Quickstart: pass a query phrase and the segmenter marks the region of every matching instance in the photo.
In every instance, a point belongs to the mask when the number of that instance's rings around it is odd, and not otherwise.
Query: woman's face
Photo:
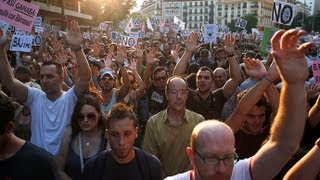
[[[79,113],[79,115],[77,119],[81,130],[85,132],[87,131],[91,131],[97,128],[98,126],[98,122],[100,115],[94,107],[94,106],[86,104],[84,105],[83,105]]]

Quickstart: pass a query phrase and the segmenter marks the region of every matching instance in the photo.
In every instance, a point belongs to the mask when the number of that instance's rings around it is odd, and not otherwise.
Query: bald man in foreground
[[[293,29],[288,31],[281,30],[275,33],[271,41],[273,58],[276,62],[283,84],[280,96],[279,108],[270,131],[270,137],[267,143],[253,156],[235,163],[238,159],[235,150],[235,140],[232,129],[223,123],[213,120],[200,123],[194,129],[191,136],[190,145],[187,149],[187,153],[193,170],[170,177],[166,179],[183,180],[230,179],[249,179],[270,180],[276,175],[297,150],[303,133],[306,116],[306,94],[304,84],[308,76],[308,68],[304,55],[306,50],[314,44],[306,43],[297,48],[296,44],[298,39],[306,33],[303,30]],[[260,80],[259,85],[262,87],[270,83],[270,78],[268,74]]]

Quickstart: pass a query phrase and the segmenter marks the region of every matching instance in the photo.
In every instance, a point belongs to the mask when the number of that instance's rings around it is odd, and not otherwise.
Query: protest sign
[[[42,17],[41,16],[37,16],[35,19],[34,26],[36,26],[41,27],[42,25]]]
[[[264,29],[262,42],[261,45],[261,52],[266,53],[270,51],[271,49],[271,45],[270,41],[273,35],[278,29],[265,27]]]
[[[235,27],[239,27],[240,28],[245,29],[245,28],[247,24],[247,20],[239,18],[238,17],[235,21]]]
[[[31,32],[34,22],[39,10],[39,6],[26,2],[22,0],[4,0],[0,1],[0,19],[7,22],[12,25],[19,29]]]
[[[89,32],[84,32],[83,35],[83,39],[90,39],[91,37],[91,36]]]
[[[107,30],[109,25],[106,23],[105,22],[101,22],[100,25],[100,29],[103,30]]]
[[[316,60],[314,61],[313,61],[312,66],[313,76],[315,81],[315,85],[316,83],[319,87],[320,83],[320,60]]]
[[[8,30],[9,26],[9,24],[7,22],[0,20],[0,27],[4,32]]]
[[[41,27],[35,26],[35,32],[40,34],[44,32],[44,27]]]
[[[295,5],[293,4],[287,3],[280,1],[275,1],[273,2],[272,17],[272,21],[277,23],[287,25],[291,25],[292,21],[293,21],[295,9]]]
[[[203,37],[205,39],[203,39],[205,43],[216,43],[217,37],[217,28],[216,24],[208,24],[204,26],[204,30]]]
[[[12,37],[11,43],[10,46],[10,51],[15,51],[26,52],[30,52],[32,47],[33,36],[27,35],[14,34]]]
[[[39,35],[35,35],[33,38],[32,45],[35,46],[40,46],[42,41],[42,37]]]
[[[134,47],[137,43],[137,41],[138,39],[134,37],[126,36],[121,37],[124,38],[122,40],[122,44],[125,46]]]

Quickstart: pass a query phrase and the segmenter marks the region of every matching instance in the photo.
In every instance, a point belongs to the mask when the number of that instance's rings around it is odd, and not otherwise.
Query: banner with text
[[[26,2],[22,0],[1,0],[0,3],[0,19],[5,21],[19,29],[31,32],[34,22],[39,10],[39,6]]]
[[[14,51],[27,52],[31,52],[32,45],[33,41],[33,36],[29,35],[25,35],[15,34],[12,37],[12,38],[10,46],[10,51]]]

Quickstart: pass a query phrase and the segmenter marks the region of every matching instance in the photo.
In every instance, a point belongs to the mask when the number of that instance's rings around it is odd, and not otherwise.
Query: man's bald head
[[[203,145],[206,144],[219,144],[218,141],[222,141],[229,142],[234,146],[235,142],[235,138],[232,130],[229,126],[222,122],[215,120],[208,120],[200,123],[195,127],[192,133],[190,140],[190,147],[193,149],[198,149],[198,147]]]

